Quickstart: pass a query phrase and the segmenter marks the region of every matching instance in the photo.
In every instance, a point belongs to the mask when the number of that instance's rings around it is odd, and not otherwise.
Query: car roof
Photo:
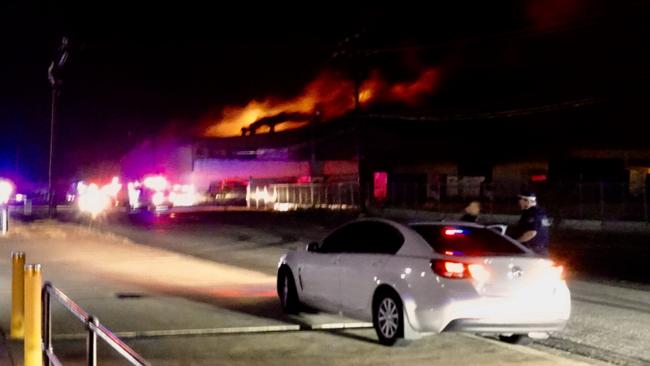
[[[454,221],[412,221],[405,224],[405,225],[410,226],[428,225],[445,226],[463,226],[467,227],[486,228],[486,226],[481,224],[471,222],[461,221],[456,220]]]
[[[470,227],[483,229],[490,230],[488,226],[476,223],[471,222],[467,222],[457,220],[453,221],[421,221],[411,222],[407,225],[408,227],[419,226],[431,225],[440,226],[453,226]],[[529,249],[525,246],[514,239],[506,235],[503,235],[506,239],[526,252],[531,253]]]
[[[425,239],[412,228],[415,226],[427,226],[425,225],[442,226],[469,227],[490,230],[487,226],[481,224],[470,222],[456,220],[450,221],[438,221],[434,220],[420,221],[401,221],[377,217],[362,217],[345,222],[332,231],[335,231],[344,226],[357,222],[379,222],[387,224],[400,231],[405,240],[404,244],[396,254],[403,256],[430,256],[432,249]],[[527,251],[529,250],[512,239],[506,238],[511,242]]]
[[[394,220],[378,217],[362,217],[347,222],[339,227],[339,228],[343,226],[357,222],[380,222],[391,226],[398,230],[404,237],[404,244],[396,254],[396,255],[409,256],[431,256],[431,249],[426,242],[421,236],[411,229],[409,224],[404,223]]]

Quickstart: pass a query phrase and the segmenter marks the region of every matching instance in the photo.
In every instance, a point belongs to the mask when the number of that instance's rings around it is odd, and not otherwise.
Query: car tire
[[[278,273],[277,284],[277,291],[283,311],[288,314],[295,314],[299,312],[300,308],[300,304],[294,279],[290,269],[282,267]]]
[[[373,305],[373,325],[378,337],[380,343],[384,345],[391,346],[395,345],[404,335],[404,322],[403,307],[400,297],[393,291],[383,291],[376,296]]]
[[[524,345],[530,344],[533,340],[526,335],[524,334],[512,334],[510,335],[499,335],[499,340],[503,342],[511,344]]]

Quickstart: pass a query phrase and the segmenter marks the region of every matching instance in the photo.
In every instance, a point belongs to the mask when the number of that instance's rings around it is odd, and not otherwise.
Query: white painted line
[[[216,328],[196,329],[155,330],[145,331],[138,331],[116,332],[114,334],[123,339],[159,337],[182,336],[208,335],[227,334],[265,333],[266,332],[280,332],[297,331],[301,329],[300,325],[272,325],[268,326],[231,327]],[[53,340],[71,340],[86,339],[86,333],[78,333],[76,334],[62,334],[53,336]]]
[[[335,323],[317,324],[311,326],[311,330],[323,330],[344,329],[357,329],[372,328],[374,324],[365,322],[359,322],[357,323]]]
[[[229,327],[198,329],[148,330],[150,331],[138,331],[116,332],[115,335],[122,339],[150,338],[161,337],[184,336],[200,336],[226,334],[239,334],[262,333],[280,332],[305,331],[331,330],[344,329],[358,329],[371,328],[373,324],[362,322],[350,323],[330,323],[310,325],[301,325],[295,324],[260,326],[234,327]],[[60,341],[86,339],[86,333],[75,333],[73,334],[62,334],[54,335],[52,339]]]

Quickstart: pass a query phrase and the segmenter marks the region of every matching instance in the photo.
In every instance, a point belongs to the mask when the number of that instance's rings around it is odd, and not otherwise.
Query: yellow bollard
[[[24,276],[25,254],[24,252],[12,252],[12,308],[10,330],[10,338],[15,339],[23,339],[24,333]]]
[[[24,353],[24,366],[43,366],[42,345],[42,335],[41,331],[42,323],[42,316],[41,295],[42,283],[41,266],[37,264],[25,266],[24,282],[25,288],[25,308]]]

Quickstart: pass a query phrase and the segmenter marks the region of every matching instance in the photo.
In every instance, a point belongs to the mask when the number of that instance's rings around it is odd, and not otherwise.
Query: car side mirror
[[[313,241],[308,244],[306,248],[308,252],[318,252],[319,247],[319,243],[315,241]]]

